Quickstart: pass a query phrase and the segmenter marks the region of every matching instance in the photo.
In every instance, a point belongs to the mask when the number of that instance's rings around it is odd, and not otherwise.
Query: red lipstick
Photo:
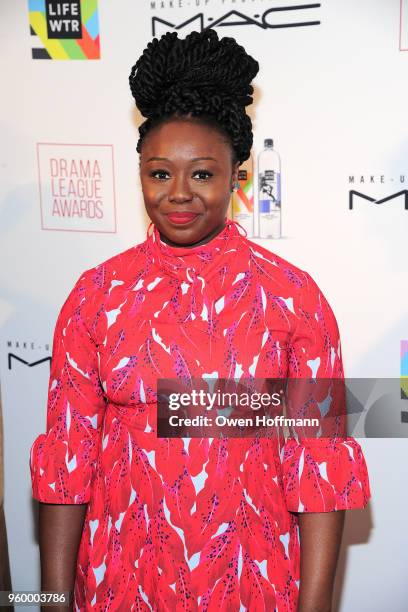
[[[198,215],[197,213],[181,212],[174,212],[166,215],[169,220],[171,223],[180,224],[185,224],[190,222],[194,220]]]

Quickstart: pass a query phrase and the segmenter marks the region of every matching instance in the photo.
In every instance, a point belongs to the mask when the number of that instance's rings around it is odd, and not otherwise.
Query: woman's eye
[[[168,171],[161,169],[157,169],[150,172],[150,177],[156,178],[160,180],[164,180],[169,179],[170,175]],[[200,179],[198,180],[204,181],[214,175],[207,170],[202,169],[194,171],[192,177]]]
[[[206,170],[198,170],[194,172],[193,176],[197,177],[200,180],[206,180],[214,175],[210,172]]]
[[[157,178],[161,180],[165,179],[168,177],[168,173],[167,171],[158,169],[159,170],[153,170],[150,174],[151,177]]]

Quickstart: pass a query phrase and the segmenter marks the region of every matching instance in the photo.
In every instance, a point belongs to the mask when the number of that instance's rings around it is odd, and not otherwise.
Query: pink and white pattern
[[[227,220],[224,229],[205,245],[192,248],[172,247],[162,242],[156,226],[143,242],[82,274],[61,309],[55,329],[48,400],[47,431],[33,442],[30,461],[34,498],[47,503],[89,503],[78,557],[75,592],[76,610],[201,611],[295,612],[298,598],[300,545],[297,512],[317,512],[364,507],[371,496],[366,464],[359,444],[352,438],[298,440],[291,436],[282,442],[276,438],[158,438],[156,434],[156,379],[182,377],[259,378],[306,377],[341,378],[343,374],[338,328],[332,310],[311,276],[243,236],[237,223]]]

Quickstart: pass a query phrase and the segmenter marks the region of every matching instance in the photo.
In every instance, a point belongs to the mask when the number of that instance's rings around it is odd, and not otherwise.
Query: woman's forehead
[[[152,157],[169,158],[207,158],[211,157],[216,161],[230,155],[229,146],[221,134],[211,127],[194,122],[174,120],[163,124],[151,130],[145,139],[142,149],[142,156],[146,160]]]

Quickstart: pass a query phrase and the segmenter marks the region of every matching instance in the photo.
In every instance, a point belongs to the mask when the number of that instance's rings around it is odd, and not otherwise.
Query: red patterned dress
[[[236,223],[227,219],[224,229],[206,244],[192,248],[172,247],[161,241],[157,228],[151,223],[145,241],[83,273],[62,306],[55,329],[48,397],[47,430],[33,442],[30,460],[34,498],[44,502],[88,505],[77,562],[75,593],[76,610],[203,611],[295,612],[298,598],[300,548],[297,512],[317,512],[364,507],[371,496],[366,464],[359,444],[352,437],[297,440],[289,435],[281,446],[277,438],[161,438],[157,436],[157,378],[217,376],[221,378],[343,377],[338,326],[328,303],[310,275],[246,238]]]

